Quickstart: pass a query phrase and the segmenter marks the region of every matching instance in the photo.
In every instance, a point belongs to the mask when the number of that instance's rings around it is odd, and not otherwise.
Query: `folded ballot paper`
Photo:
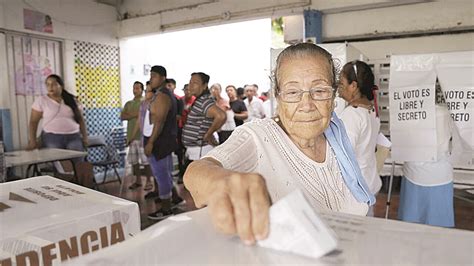
[[[262,241],[258,241],[257,244],[262,247],[293,253],[309,257],[318,258],[328,253],[337,247],[337,239],[335,234],[332,229],[325,225],[308,203],[300,190],[296,190],[271,206],[269,215],[270,217],[270,230],[268,238]]]

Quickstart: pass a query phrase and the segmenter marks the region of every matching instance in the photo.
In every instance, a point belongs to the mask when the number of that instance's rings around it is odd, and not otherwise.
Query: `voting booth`
[[[47,265],[63,263],[73,258],[79,257],[114,245],[132,237],[140,231],[140,218],[138,204],[92,190],[48,176],[41,176],[22,180],[0,184],[0,265]]]
[[[392,55],[391,60],[389,92],[390,112],[390,127],[392,146],[392,160],[397,162],[410,161],[436,161],[436,143],[435,96],[442,99],[451,116],[453,133],[451,159],[454,167],[474,169],[474,81],[473,77],[474,69],[474,51],[467,51],[463,52],[457,52],[430,54],[402,55]],[[441,90],[436,92],[437,79]]]

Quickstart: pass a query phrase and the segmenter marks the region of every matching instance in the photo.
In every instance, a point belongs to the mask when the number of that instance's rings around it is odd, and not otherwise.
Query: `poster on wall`
[[[24,28],[30,30],[47,33],[53,33],[53,25],[52,21],[51,16],[37,11],[27,9],[23,9]]]
[[[58,48],[54,49],[58,45],[52,41],[45,41],[25,36],[26,37],[17,38],[12,40],[14,55],[14,63],[12,66],[14,70],[15,92],[16,95],[37,95],[42,95],[46,94],[46,90],[45,81],[47,77],[55,72],[54,66]]]
[[[53,73],[53,69],[51,61],[48,57],[40,55],[30,54],[31,49],[26,48],[20,49],[15,50],[17,58],[22,58],[22,62],[15,67],[15,95],[42,95],[46,94],[46,90],[45,81],[48,76]]]
[[[430,55],[402,56],[397,56],[393,55],[391,59],[389,94],[390,122],[390,127],[392,146],[392,159],[399,162],[408,161],[433,161],[437,160],[437,146],[436,133],[435,100],[435,95],[436,73],[434,67],[434,56]]]
[[[450,113],[454,126],[452,157],[452,161],[455,166],[464,167],[470,167],[474,166],[474,130],[473,126],[474,116],[474,80],[473,76],[474,70],[474,51],[446,53],[438,54],[439,61],[436,65],[436,70],[441,88],[443,97]]]

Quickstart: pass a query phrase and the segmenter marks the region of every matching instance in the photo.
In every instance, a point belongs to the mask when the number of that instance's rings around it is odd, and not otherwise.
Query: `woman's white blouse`
[[[274,203],[297,188],[301,189],[312,206],[318,210],[330,210],[359,215],[366,215],[368,208],[368,204],[358,202],[345,184],[335,156],[328,142],[327,144],[326,159],[324,163],[317,163],[306,156],[290,139],[277,123],[270,119],[258,119],[238,127],[224,144],[218,146],[204,157],[210,157],[220,162],[224,168],[240,172],[255,172],[260,174],[265,178],[270,197]]]
[[[380,120],[374,111],[370,111],[361,107],[355,108],[351,106],[347,106],[339,116],[343,122],[349,139],[351,143],[362,174],[372,194],[377,194],[382,186],[382,182],[377,170],[375,149],[378,135],[380,131]]]

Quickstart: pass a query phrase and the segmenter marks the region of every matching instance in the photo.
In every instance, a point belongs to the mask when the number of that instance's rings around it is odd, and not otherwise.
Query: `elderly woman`
[[[227,142],[217,147],[203,158],[191,164],[185,174],[185,184],[193,196],[197,207],[208,206],[212,221],[217,229],[226,234],[238,234],[244,243],[250,244],[267,237],[269,225],[268,211],[270,204],[285,196],[295,189],[301,189],[314,208],[321,210],[330,210],[362,215],[366,215],[369,206],[375,202],[364,181],[342,124],[336,116],[332,115],[334,95],[336,85],[334,64],[331,56],[328,52],[316,45],[308,43],[301,43],[287,48],[278,56],[275,72],[275,86],[274,90],[278,103],[277,117],[271,119],[257,120],[237,128]]]

